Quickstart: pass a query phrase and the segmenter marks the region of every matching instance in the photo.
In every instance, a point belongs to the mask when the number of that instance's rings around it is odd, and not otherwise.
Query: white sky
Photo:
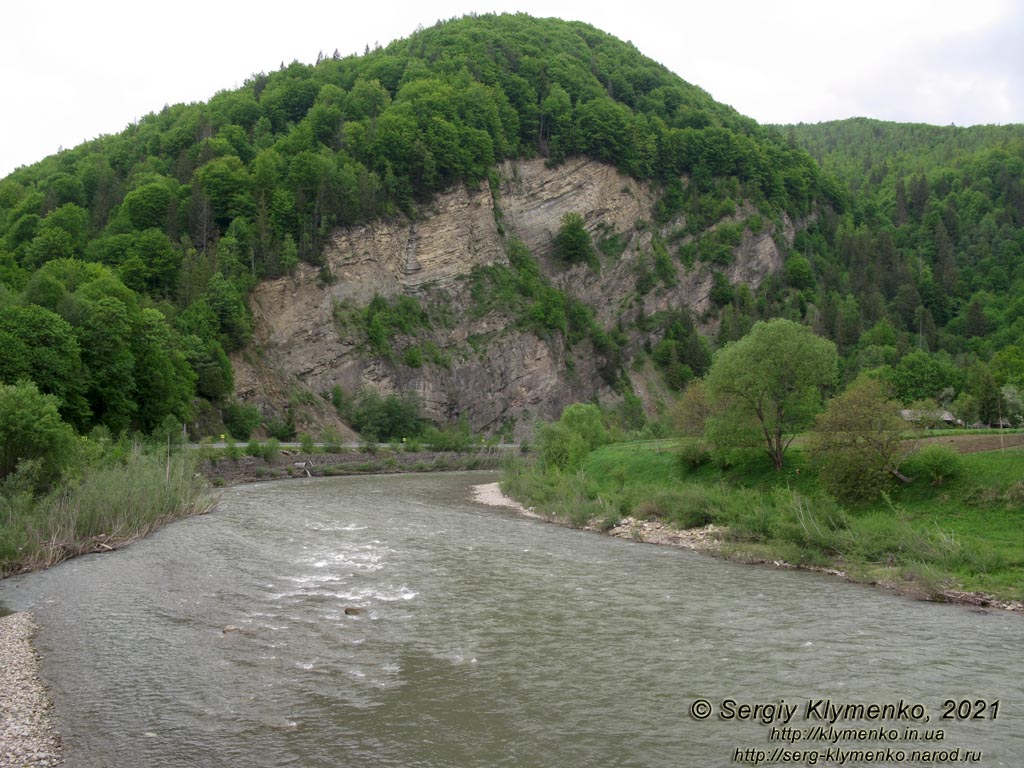
[[[513,11],[585,21],[625,41],[722,101],[762,123],[816,122],[855,116],[939,125],[1024,122],[1024,3],[1019,0],[860,0],[856,3],[827,0],[652,0],[573,2],[562,0],[493,0],[488,6],[457,0],[384,0],[354,3],[337,0],[292,0],[272,5],[261,0],[183,0],[158,4],[129,0],[54,0],[5,4],[0,20],[0,177],[57,151],[103,134],[117,133],[132,121],[169,103],[204,101],[218,91],[237,87],[253,74],[296,60],[312,64],[320,51],[345,55],[410,35],[416,27],[472,12]]]

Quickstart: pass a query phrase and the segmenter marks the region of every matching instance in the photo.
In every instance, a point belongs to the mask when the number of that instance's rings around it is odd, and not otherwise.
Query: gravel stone
[[[13,614],[0,618],[0,768],[38,768],[63,765],[60,738],[51,720],[52,703],[39,676],[40,659],[32,642],[38,627],[31,612]]]

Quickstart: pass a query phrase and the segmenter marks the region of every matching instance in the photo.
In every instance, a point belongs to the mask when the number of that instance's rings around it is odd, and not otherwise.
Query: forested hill
[[[589,156],[668,189],[660,215],[667,222],[686,205],[720,209],[716,185],[728,180],[728,189],[762,207],[765,214],[807,215],[820,200],[838,207],[841,194],[807,155],[640,54],[634,47],[585,24],[504,15],[472,17],[444,23],[360,56],[322,58],[314,65],[293,63],[198,104],[166,106],[116,134],[102,137],[15,171],[0,186],[0,382],[29,378],[60,399],[62,416],[83,431],[101,423],[117,431],[189,420],[194,395],[218,405],[231,395],[233,375],[225,354],[248,343],[252,326],[244,298],[258,281],[288,273],[301,261],[319,263],[323,242],[333,228],[386,217],[414,216],[431,195],[456,183],[485,184],[503,158]],[[688,194],[680,179],[692,179]]]
[[[895,178],[962,166],[975,155],[1000,150],[1008,153],[1019,152],[1024,139],[1024,125],[1020,124],[961,127],[889,122],[863,118],[818,123],[776,126],[790,141],[807,150],[824,168],[840,177],[854,191],[880,186],[890,175]]]
[[[891,123],[859,118],[838,122],[780,127],[791,143],[807,150],[831,173],[843,180],[853,195],[849,213],[831,239],[824,232],[810,233],[800,242],[819,271],[819,292],[834,299],[825,303],[825,325],[842,324],[843,309],[833,313],[831,304],[854,305],[860,330],[886,319],[897,331],[883,346],[902,335],[921,370],[903,398],[967,398],[962,415],[975,418],[980,401],[984,421],[996,421],[995,411],[1014,407],[997,399],[992,382],[1004,388],[1012,401],[1024,383],[1024,154],[1024,125],[949,127]],[[908,350],[872,350],[860,340],[861,367],[897,363]],[[866,334],[877,348],[879,331]]]
[[[441,23],[359,56],[326,56],[310,66],[296,62],[197,104],[167,106],[123,130],[52,156],[0,180],[0,384],[28,379],[58,400],[61,416],[78,429],[157,430],[195,422],[196,412],[230,409],[234,372],[226,354],[248,348],[253,332],[247,297],[263,281],[322,265],[323,287],[334,285],[323,251],[336,228],[380,221],[415,221],[430,215],[430,200],[452,188],[490,189],[498,220],[499,162],[538,157],[554,168],[581,156],[614,166],[654,201],[624,229],[584,232],[577,217],[563,261],[526,251],[496,223],[509,261],[478,273],[475,312],[505,314],[495,326],[531,331],[558,350],[559,377],[573,379],[569,346],[591,343],[608,386],[629,395],[628,372],[652,360],[673,390],[705,371],[709,354],[698,325],[718,343],[737,339],[759,319],[781,315],[801,320],[839,344],[848,378],[867,368],[888,371],[904,400],[959,397],[965,414],[996,387],[1024,381],[1024,298],[1020,129],[934,129],[857,121],[821,126],[761,127],[641,54],[634,47],[584,23],[491,14]],[[452,366],[450,351],[423,343],[397,362],[386,337],[416,328],[383,299],[345,310],[353,336],[388,369]],[[581,261],[625,292],[603,302],[619,314],[604,321],[563,276]],[[736,256],[759,237],[784,272],[747,286]],[[684,279],[714,281],[708,308],[697,318],[677,300]]]

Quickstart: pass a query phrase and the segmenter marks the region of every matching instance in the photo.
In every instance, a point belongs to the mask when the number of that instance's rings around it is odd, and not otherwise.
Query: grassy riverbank
[[[208,511],[216,500],[207,490],[207,483],[196,471],[198,457],[189,451],[167,451],[135,444],[111,452],[70,473],[48,491],[40,494],[14,477],[4,483],[0,497],[0,577],[46,567],[80,554],[110,550],[143,536],[171,520]]]
[[[546,471],[520,464],[509,470],[503,487],[508,494],[542,513],[577,526],[611,527],[625,516],[660,521],[682,529],[714,524],[724,528],[718,551],[729,557],[751,561],[784,561],[797,566],[840,570],[853,580],[882,584],[930,598],[952,597],[957,590],[990,594],[1002,600],[1024,600],[1024,455],[1020,449],[962,455],[955,475],[935,484],[925,465],[913,456],[903,468],[915,480],[886,499],[872,504],[841,506],[820,491],[815,474],[795,448],[784,471],[778,474],[758,455],[723,470],[710,462],[694,467],[682,461],[676,441],[609,444],[590,453],[576,473]]]

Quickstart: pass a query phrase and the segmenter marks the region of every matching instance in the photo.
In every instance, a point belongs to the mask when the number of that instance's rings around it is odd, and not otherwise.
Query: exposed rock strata
[[[292,275],[260,284],[250,300],[256,326],[254,348],[233,359],[238,396],[273,413],[330,391],[336,384],[351,393],[370,386],[383,393],[412,391],[420,396],[427,416],[442,421],[465,416],[475,430],[494,431],[513,424],[517,437],[529,433],[534,419],[556,417],[568,403],[595,398],[613,402],[618,396],[600,375],[601,360],[587,340],[567,350],[561,337],[544,339],[514,326],[514,317],[496,310],[477,317],[467,277],[476,267],[507,264],[507,240],[513,236],[524,242],[554,284],[593,308],[598,322],[606,329],[664,309],[688,308],[698,317],[707,310],[714,275],[701,264],[689,270],[676,259],[677,285],[660,284],[641,298],[636,295],[638,264],[649,257],[653,233],[649,225],[657,192],[605,164],[574,158],[553,170],[541,160],[506,162],[499,169],[500,182],[495,194],[484,184],[478,190],[460,186],[436,197],[417,220],[395,219],[335,231],[325,251],[326,271],[302,263]],[[336,306],[363,307],[376,295],[392,297],[411,294],[425,305],[445,308],[451,322],[416,332],[415,337],[394,339],[391,359],[373,356],[357,329],[340,327],[335,318]],[[567,269],[553,260],[552,243],[563,214],[579,212],[595,240],[618,232],[625,242],[625,251],[616,259],[603,258],[600,272],[581,264]],[[796,233],[791,222],[784,220],[782,231],[747,232],[725,272],[733,282],[755,286],[783,265],[776,239],[791,243]],[[442,351],[444,360],[412,367],[401,362],[403,349],[426,340]],[[333,418],[322,408],[303,407],[300,418],[319,427]],[[626,363],[645,340],[635,332],[623,354]],[[682,219],[665,227],[666,233],[683,223]],[[736,219],[753,211],[742,208]],[[334,280],[324,284],[327,271]]]

